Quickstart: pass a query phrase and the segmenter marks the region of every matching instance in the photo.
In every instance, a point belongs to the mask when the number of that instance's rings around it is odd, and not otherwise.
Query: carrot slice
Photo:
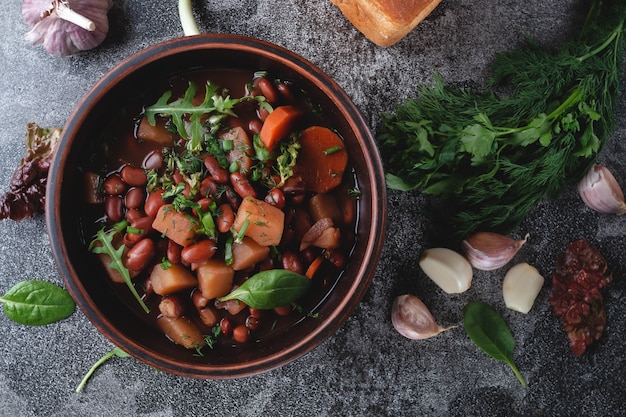
[[[319,269],[323,261],[323,257],[322,256],[318,256],[318,257],[314,259],[310,265],[305,273],[305,276],[311,280]]]
[[[334,132],[326,127],[318,126],[312,126],[301,132],[300,141],[301,148],[298,153],[297,165],[298,173],[301,174],[308,190],[317,193],[323,193],[327,192],[341,184],[343,174],[347,166],[348,158],[348,154],[346,150],[344,141]]]
[[[259,134],[261,140],[265,146],[270,152],[274,150],[280,141],[291,133],[301,113],[296,107],[289,105],[277,107],[267,116]]]

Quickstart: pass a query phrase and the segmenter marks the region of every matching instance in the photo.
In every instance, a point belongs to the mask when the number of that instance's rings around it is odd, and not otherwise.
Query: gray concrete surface
[[[76,385],[92,363],[113,347],[79,311],[60,323],[34,328],[15,324],[0,313],[0,416],[134,416],[171,417],[220,415],[251,416],[626,416],[626,264],[625,241],[626,219],[591,213],[571,188],[555,201],[542,201],[515,233],[533,237],[516,258],[536,265],[548,280],[528,316],[505,310],[499,291],[503,272],[476,273],[473,287],[465,294],[447,297],[423,276],[417,264],[420,253],[438,239],[430,223],[417,209],[426,201],[419,193],[389,193],[389,228],[382,259],[372,285],[359,307],[334,336],[305,356],[288,365],[256,377],[224,381],[202,381],[161,373],[133,359],[113,359],[96,372],[83,394],[73,393]],[[331,75],[350,95],[376,131],[380,112],[391,112],[395,103],[414,94],[416,83],[429,82],[436,68],[449,81],[484,83],[493,54],[515,46],[528,34],[547,45],[555,45],[577,30],[583,16],[582,0],[445,0],[419,27],[397,45],[386,49],[375,46],[358,33],[328,0],[210,0],[193,2],[202,31],[250,35],[279,44],[306,57]],[[25,125],[32,120],[43,126],[62,126],[82,94],[113,65],[143,47],[181,35],[175,1],[160,2],[116,0],[110,12],[111,26],[108,38],[98,49],[66,58],[56,58],[22,40],[27,29],[20,16],[21,2],[5,2],[0,9],[0,161],[0,189],[6,189],[11,173],[22,157]],[[570,241],[584,236],[601,248],[613,270],[615,279],[605,294],[608,322],[603,338],[580,358],[571,353],[561,325],[548,303],[549,279],[556,257]],[[394,332],[388,315],[394,297],[405,292],[417,293],[431,308],[436,318],[444,326],[461,323],[463,305],[474,299],[488,302],[504,315],[516,339],[514,357],[529,386],[522,388],[506,365],[489,358],[475,347],[460,327],[423,342],[409,341]],[[63,284],[54,266],[43,216],[20,222],[0,221],[0,290],[2,294],[21,279],[41,279]],[[619,181],[626,186],[625,146],[626,128],[624,95],[618,105],[618,128],[600,160],[612,167]]]

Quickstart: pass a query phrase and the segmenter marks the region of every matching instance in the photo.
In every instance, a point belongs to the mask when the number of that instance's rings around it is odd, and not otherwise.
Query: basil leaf
[[[43,281],[33,280],[27,280],[19,283],[12,287],[4,296],[0,297],[0,302],[4,302],[4,310],[6,315],[12,320],[18,323],[26,325],[37,326],[49,324],[63,319],[71,315],[75,309],[75,303],[67,291],[52,283]]]
[[[286,305],[295,301],[303,295],[309,288],[311,284],[311,280],[300,274],[284,269],[274,269],[260,272],[252,276],[240,286],[224,297],[219,298],[219,302],[234,299],[238,299],[253,308],[266,310]]]
[[[513,337],[509,328],[502,317],[493,309],[485,303],[479,302],[472,302],[465,306],[464,311],[463,323],[466,332],[475,344],[486,353],[495,359],[507,363],[511,368],[523,387],[526,387],[526,382],[513,361],[512,355],[515,344]]]

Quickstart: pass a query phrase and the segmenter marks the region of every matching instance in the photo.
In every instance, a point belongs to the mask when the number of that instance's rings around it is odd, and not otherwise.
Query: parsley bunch
[[[445,196],[453,209],[452,227],[459,238],[478,230],[506,231],[516,226],[536,203],[546,195],[554,197],[567,185],[578,180],[595,160],[614,128],[614,105],[619,89],[623,63],[626,5],[622,0],[594,0],[579,38],[569,41],[557,51],[545,50],[530,40],[525,47],[497,56],[491,67],[493,75],[487,90],[481,93],[446,83],[437,75],[431,87],[420,87],[417,98],[408,100],[397,107],[394,115],[382,114],[383,127],[378,140],[387,172],[387,183],[390,188],[402,190],[419,189],[426,193]],[[497,96],[500,91],[509,91],[506,95]]]

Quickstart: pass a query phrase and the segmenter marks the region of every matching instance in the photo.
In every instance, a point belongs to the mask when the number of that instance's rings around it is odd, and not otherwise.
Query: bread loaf
[[[401,39],[420,23],[424,18],[428,16],[442,0],[331,0],[342,12],[351,23],[370,40],[376,44],[383,47],[392,45]]]

